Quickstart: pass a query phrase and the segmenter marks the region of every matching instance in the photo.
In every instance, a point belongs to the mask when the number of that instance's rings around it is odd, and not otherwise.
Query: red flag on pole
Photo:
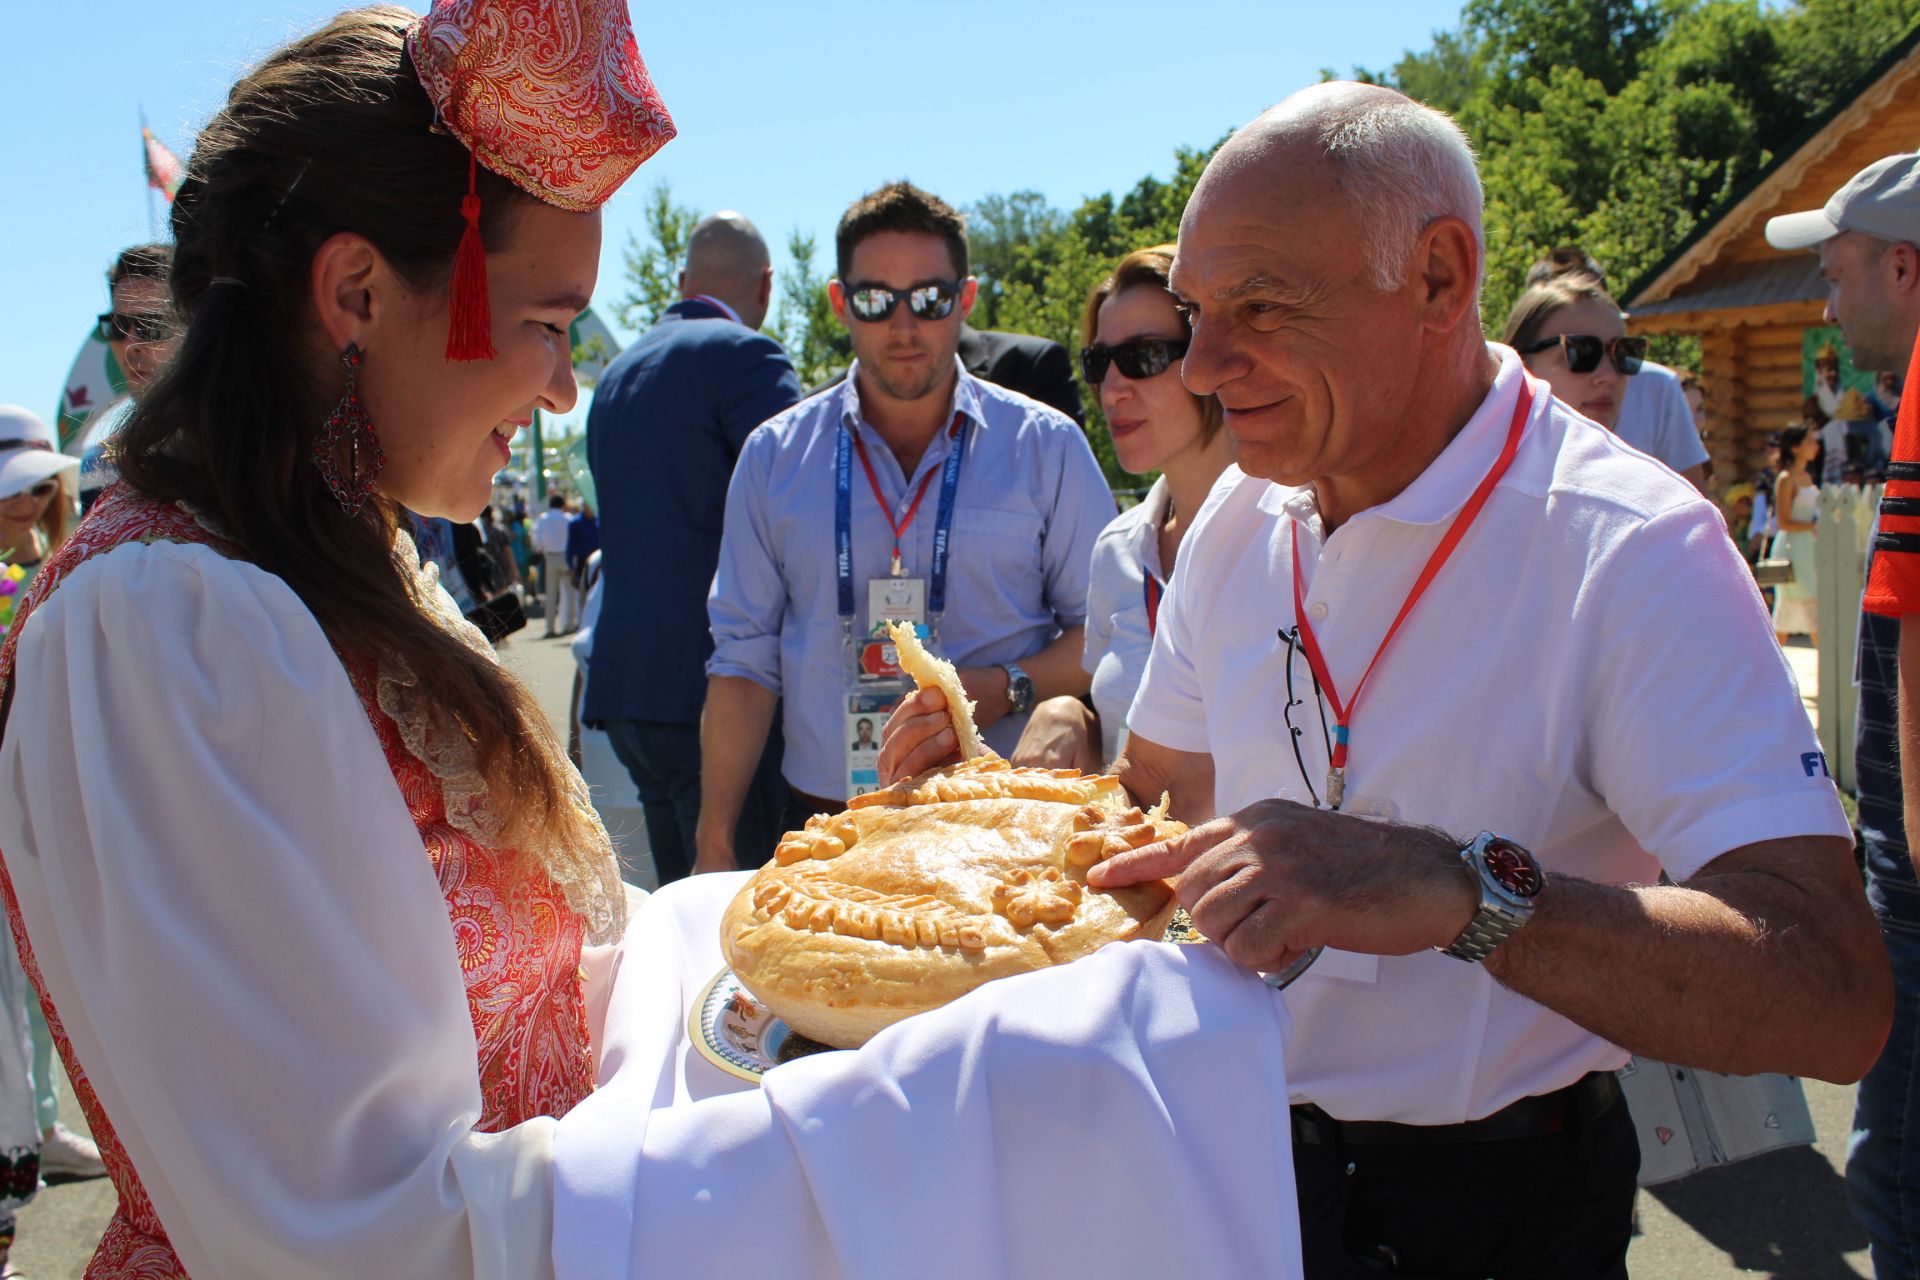
[[[170,203],[184,178],[184,167],[177,157],[143,125],[141,130],[144,144],[145,170],[148,185],[162,192]]]

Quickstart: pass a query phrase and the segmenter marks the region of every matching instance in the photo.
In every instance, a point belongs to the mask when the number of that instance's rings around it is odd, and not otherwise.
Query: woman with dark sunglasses
[[[1527,289],[1515,303],[1507,319],[1502,340],[1520,355],[1528,371],[1547,382],[1558,399],[1611,431],[1616,427],[1626,389],[1626,377],[1638,372],[1646,353],[1646,339],[1626,337],[1620,308],[1596,281],[1578,276],[1560,276]]]
[[[1166,286],[1175,246],[1166,244],[1130,252],[1089,295],[1083,317],[1082,375],[1100,404],[1120,466],[1132,474],[1160,473],[1142,502],[1117,516],[1100,534],[1092,557],[1084,664],[1092,676],[1091,707],[1075,697],[1052,698],[1038,706],[1014,753],[1015,762],[1095,770],[1114,759],[1124,744],[1126,715],[1143,674],[1161,597],[1172,574],[1180,541],[1213,484],[1232,458],[1217,399],[1189,394],[1178,376],[1191,329]]]

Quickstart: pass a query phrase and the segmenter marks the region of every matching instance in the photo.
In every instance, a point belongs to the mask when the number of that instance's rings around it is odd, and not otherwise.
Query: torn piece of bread
[[[974,704],[966,696],[964,688],[953,665],[929,652],[921,643],[913,625],[887,621],[889,635],[895,646],[899,667],[914,679],[917,689],[938,688],[944,694],[955,730],[962,760],[970,760],[985,754],[992,754],[982,741],[973,719]]]

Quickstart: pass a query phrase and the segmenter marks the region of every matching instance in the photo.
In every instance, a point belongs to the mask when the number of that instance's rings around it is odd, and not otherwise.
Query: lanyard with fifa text
[[[902,520],[894,521],[865,446],[853,427],[843,423],[836,442],[836,465],[835,540],[839,614],[845,626],[855,614],[851,538],[851,460],[856,448],[879,508],[893,534],[891,572],[898,577],[902,572],[900,540],[915,518],[934,476],[928,472]],[[941,488],[936,515],[928,597],[929,616],[938,616],[944,609],[951,526],[958,482],[965,454],[969,423],[957,412],[951,427],[952,447],[941,469]]]
[[[1522,374],[1517,402],[1504,446],[1496,461],[1458,513],[1423,568],[1348,700],[1342,703],[1304,607],[1299,549],[1299,527],[1294,526],[1292,542],[1293,594],[1296,624],[1310,667],[1334,713],[1333,741],[1325,787],[1326,806],[1338,810],[1344,798],[1344,783],[1353,714],[1365,685],[1401,626],[1458,545],[1516,456],[1533,400],[1526,375]]]

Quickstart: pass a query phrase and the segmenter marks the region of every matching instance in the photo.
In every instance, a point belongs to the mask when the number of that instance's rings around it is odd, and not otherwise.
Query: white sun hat
[[[50,478],[78,471],[80,460],[58,452],[50,432],[42,420],[30,410],[21,406],[0,404],[0,501],[16,495]]]
[[[1808,249],[1849,230],[1889,241],[1920,243],[1920,153],[1888,156],[1868,166],[1853,177],[1831,197],[1823,209],[1775,216],[1766,223],[1765,238],[1772,247],[1783,250]]]

